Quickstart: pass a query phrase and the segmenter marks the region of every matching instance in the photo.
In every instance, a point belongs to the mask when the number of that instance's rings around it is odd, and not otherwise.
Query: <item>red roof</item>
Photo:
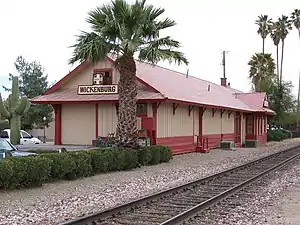
[[[158,66],[138,61],[136,61],[137,73],[137,77],[138,81],[144,84],[154,91],[153,92],[149,91],[139,90],[138,99],[143,100],[162,100],[177,101],[187,103],[232,109],[254,112],[267,112],[263,107],[263,105],[266,95],[265,93],[245,93],[207,81],[198,78],[174,71]],[[87,64],[85,61],[57,83],[41,96],[39,96],[31,100],[34,103],[75,102],[109,101],[114,100],[118,100],[118,95],[77,95],[77,90],[75,89],[61,91],[57,89],[71,78],[75,71],[79,71],[85,68]],[[113,62],[111,58],[108,59]]]
[[[66,89],[62,90],[58,90],[54,92],[47,95],[43,95],[36,97],[30,100],[34,103],[52,103],[71,102],[78,103],[91,102],[112,101],[118,101],[118,94],[100,95],[78,95],[77,93],[77,89]],[[149,92],[151,91],[140,90],[137,96],[139,100],[164,100],[164,97],[159,93]]]

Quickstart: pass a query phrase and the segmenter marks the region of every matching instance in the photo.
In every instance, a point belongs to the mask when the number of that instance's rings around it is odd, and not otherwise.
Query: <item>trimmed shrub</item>
[[[153,165],[158,164],[164,162],[169,162],[172,158],[172,150],[167,146],[162,146],[156,145],[158,146],[150,146],[144,147],[138,152],[139,162],[142,165]]]
[[[292,138],[292,132],[288,130],[280,129],[276,130],[269,130],[267,136],[267,140],[270,141],[281,141],[285,139]]]
[[[14,166],[12,162],[8,160],[4,159],[2,160],[0,160],[0,189],[7,189],[11,187],[11,181],[14,174]]]
[[[27,156],[25,157],[12,157],[0,160],[0,166],[1,170],[0,188],[6,188],[4,189],[11,188],[32,187],[36,187],[40,186],[47,180],[48,180],[51,168],[51,160],[44,158],[37,157],[33,156]]]
[[[40,155],[20,157],[9,157],[0,160],[0,189],[31,187],[40,186],[47,181],[52,180],[58,180],[62,179],[71,180],[96,174],[110,171],[125,170],[129,170],[137,167],[141,165],[152,165],[164,162],[169,162],[172,158],[172,152],[170,148],[166,146],[151,146],[142,148],[140,151],[124,148],[114,148],[83,151],[65,152],[59,153],[54,151],[34,150],[35,153],[40,153]]]
[[[49,150],[39,149],[35,149],[34,150],[30,150],[26,151],[29,152],[38,154],[51,153],[58,153],[58,151],[56,150]]]
[[[150,165],[150,164],[152,157],[152,152],[150,148],[148,147],[143,147],[140,151],[139,149],[138,156],[138,160],[140,164],[144,166],[149,165]]]
[[[74,172],[75,172],[75,176],[79,178],[84,177],[90,176],[92,173],[91,155],[89,154],[85,151],[75,151],[77,152],[62,153],[58,153],[59,155],[64,154],[71,156],[71,157],[75,163],[76,166]]]
[[[66,179],[72,179],[72,177],[75,179],[76,162],[74,160],[68,153],[43,153],[43,154],[38,157],[40,157],[47,158],[51,160],[51,167],[50,176],[51,180]]]
[[[161,155],[160,161],[161,163],[164,162],[169,162],[173,157],[171,148],[167,146],[156,146],[160,149]]]

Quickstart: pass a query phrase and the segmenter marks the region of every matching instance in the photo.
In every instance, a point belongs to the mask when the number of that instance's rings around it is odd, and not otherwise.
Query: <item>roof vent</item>
[[[211,89],[211,87],[209,83],[208,88],[207,90],[210,91]]]

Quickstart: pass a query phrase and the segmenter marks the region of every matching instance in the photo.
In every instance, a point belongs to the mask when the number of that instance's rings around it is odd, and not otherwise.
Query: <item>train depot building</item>
[[[145,131],[152,145],[167,145],[171,147],[174,154],[190,152],[204,152],[213,148],[219,147],[221,141],[234,141],[237,148],[246,140],[258,140],[262,146],[267,140],[267,125],[268,117],[275,114],[269,107],[266,93],[243,93],[229,87],[225,78],[221,78],[221,85],[216,84],[164,68],[145,63],[136,60],[138,91],[137,117],[139,129]],[[107,137],[110,133],[114,133],[117,125],[118,101],[118,86],[119,72],[113,67],[114,62],[112,58],[108,58],[94,65],[87,61],[79,65],[42,95],[32,99],[32,103],[41,104],[52,104],[55,114],[55,145],[89,145],[98,137]]]

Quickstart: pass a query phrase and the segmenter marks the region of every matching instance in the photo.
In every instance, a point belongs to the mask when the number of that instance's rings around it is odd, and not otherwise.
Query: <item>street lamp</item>
[[[42,142],[46,143],[46,137],[45,133],[46,121],[47,118],[45,117],[43,117],[44,125],[44,141]]]

